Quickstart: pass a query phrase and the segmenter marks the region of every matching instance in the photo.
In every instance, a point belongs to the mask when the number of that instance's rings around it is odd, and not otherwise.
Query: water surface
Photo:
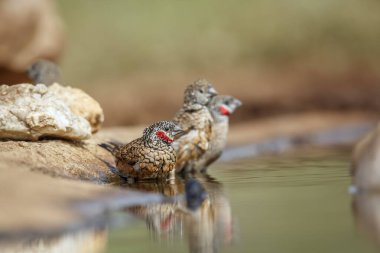
[[[251,159],[238,160],[213,165],[209,171],[210,176],[198,176],[199,181],[204,185],[210,196],[210,203],[201,209],[200,214],[192,215],[178,211],[180,204],[175,205],[167,204],[133,208],[126,211],[131,218],[128,225],[110,228],[106,252],[218,252],[362,252],[377,252],[376,242],[376,234],[373,229],[377,230],[376,215],[368,215],[368,209],[373,213],[380,213],[377,209],[373,210],[373,205],[358,204],[353,212],[352,197],[347,192],[350,181],[349,172],[350,152],[331,150],[325,151],[309,150],[288,154],[262,157]],[[183,187],[179,185],[169,187],[157,186],[156,190],[167,195],[181,194]],[[148,190],[153,192],[155,187],[150,186]],[[370,207],[360,212],[362,206]]]
[[[305,252],[324,252],[365,253],[378,252],[380,248],[380,196],[375,194],[349,195],[347,190],[351,180],[349,176],[350,158],[350,151],[334,150],[301,150],[284,154],[220,162],[210,167],[208,175],[195,175],[208,193],[208,198],[197,212],[189,212],[181,198],[184,191],[184,180],[178,178],[174,184],[154,183],[143,183],[132,185],[124,185],[122,187],[158,193],[168,196],[169,201],[142,206],[131,207],[106,215],[97,226],[90,225],[84,229],[74,232],[30,240],[26,238],[13,242],[2,241],[0,252],[104,252],[111,253],[126,252],[141,253],[196,252],[280,252],[284,253]]]

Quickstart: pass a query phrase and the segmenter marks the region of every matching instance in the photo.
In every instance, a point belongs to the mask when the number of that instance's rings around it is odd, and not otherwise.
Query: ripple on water
[[[211,174],[227,185],[243,185],[248,184],[252,187],[273,187],[296,186],[321,185],[338,182],[347,181],[349,177],[349,162],[347,153],[343,152],[324,153],[320,151],[313,155],[307,154],[297,154],[279,155],[268,157],[261,157],[249,159],[243,159],[222,164],[217,164],[210,168]]]

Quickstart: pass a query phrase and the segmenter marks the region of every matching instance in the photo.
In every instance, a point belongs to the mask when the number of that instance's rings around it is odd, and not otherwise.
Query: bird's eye
[[[167,132],[170,130],[169,127],[165,127],[164,130]]]
[[[199,90],[201,91],[199,92],[203,94],[205,92],[203,90]]]

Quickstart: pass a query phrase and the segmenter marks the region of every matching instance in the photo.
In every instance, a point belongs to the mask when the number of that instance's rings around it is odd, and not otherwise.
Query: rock
[[[352,211],[354,218],[356,231],[359,232],[358,236],[365,236],[362,238],[368,239],[373,242],[380,246],[380,195],[376,192],[367,193],[357,194],[353,196],[352,205]]]
[[[73,113],[86,119],[90,123],[92,130],[92,134],[100,130],[101,126],[104,121],[104,116],[103,111],[99,103],[87,94],[81,90],[76,88],[69,87],[64,87],[56,83],[49,87],[49,91],[50,91],[59,96],[68,104],[70,108]]]
[[[9,168],[26,167],[30,170],[53,176],[102,183],[113,183],[118,182],[122,179],[112,170],[115,166],[115,159],[110,152],[99,146],[99,144],[112,140],[117,140],[121,142],[126,143],[140,135],[143,131],[140,127],[134,130],[124,129],[124,135],[120,134],[112,129],[104,130],[97,134],[93,135],[91,139],[83,141],[77,142],[61,140],[48,140],[29,142],[31,141],[0,141],[0,162]]]
[[[44,236],[34,240],[22,240],[0,241],[0,247],[3,253],[10,253],[21,252],[25,253],[42,252],[65,252],[88,253],[100,253],[105,252],[107,248],[108,230],[105,228],[100,228],[96,227],[94,228],[88,228],[77,231],[72,231],[53,236]]]
[[[63,23],[57,12],[54,1],[48,0],[2,0],[0,8],[0,36],[1,40],[0,51],[0,68],[19,73],[24,71],[31,63],[40,58],[49,59],[57,59],[63,50]]]
[[[161,201],[161,196],[154,194],[146,194],[115,187],[111,187],[104,185],[98,185],[91,183],[52,177],[31,171],[29,160],[15,163],[15,158],[5,159],[1,153],[0,170],[2,174],[0,178],[0,197],[2,204],[0,211],[0,232],[1,238],[0,243],[1,253],[3,251],[2,243],[24,243],[23,247],[28,247],[29,239],[42,238],[48,239],[48,235],[58,235],[62,233],[77,231],[78,229],[101,224],[104,213],[120,208],[142,204],[153,201]],[[27,154],[35,155],[40,151],[27,149],[23,152],[8,142],[8,147],[13,146],[14,150],[21,151],[21,156],[23,160]],[[24,250],[20,249],[9,252],[25,252]],[[49,159],[52,161],[60,156],[54,156]],[[74,250],[65,251],[61,252],[83,252]],[[5,150],[2,142],[0,142],[1,150]],[[41,247],[39,250],[27,252],[41,252]],[[46,156],[55,154],[47,152]],[[48,164],[41,164],[42,167]],[[52,252],[50,249],[45,252]],[[39,246],[49,246],[45,244]],[[54,166],[59,163],[55,162]]]
[[[61,71],[58,65],[55,63],[51,61],[44,59],[39,59],[29,66],[27,70],[28,77],[31,79],[33,84],[41,84],[39,83],[49,86],[57,82],[57,83],[61,83]]]
[[[109,152],[97,145],[119,136],[111,129],[92,136],[89,140],[75,142],[62,140],[24,141],[0,141],[0,169],[2,176],[0,180],[0,198],[4,203],[0,211],[0,235],[12,237],[21,235],[25,235],[25,231],[29,231],[31,235],[65,232],[100,221],[94,218],[108,210],[124,206],[138,205],[148,201],[153,201],[151,193],[147,199],[144,194],[102,185],[103,184],[118,184],[124,181],[111,170],[115,164],[114,158]],[[141,128],[134,130],[124,129],[120,142],[127,142],[143,132]],[[8,197],[12,192],[12,198]]]
[[[101,107],[96,101],[79,89],[75,89],[70,87],[64,87],[58,84],[54,84],[48,88],[44,84],[39,84],[35,86],[30,84],[20,84],[12,86],[0,85],[0,138],[4,139],[25,140],[37,140],[43,137],[56,137],[74,140],[81,140],[88,139],[92,133],[99,129],[104,118]]]
[[[371,191],[376,191],[380,190],[380,124],[373,130],[369,133],[362,139],[357,144],[354,149],[352,167],[353,185],[360,190]]]
[[[111,155],[94,144],[88,144],[85,142],[79,142],[75,143],[62,140],[47,140],[45,141],[26,142],[20,141],[12,141],[0,142],[0,160],[8,162],[10,167],[16,167],[22,165],[27,165],[30,170],[39,172],[53,176],[105,183],[119,180],[118,176],[112,172],[112,166],[115,166]]]

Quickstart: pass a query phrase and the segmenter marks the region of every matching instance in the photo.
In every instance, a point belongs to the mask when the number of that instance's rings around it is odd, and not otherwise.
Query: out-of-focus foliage
[[[199,0],[187,1],[140,1],[110,0],[106,1],[96,0],[58,0],[59,6],[67,28],[68,45],[63,64],[67,81],[90,81],[95,79],[127,75],[132,72],[150,70],[216,68],[252,64],[284,64],[295,60],[304,59],[330,64],[332,67],[352,61],[362,61],[372,63],[378,59],[380,54],[380,2],[373,0],[331,0],[309,1],[290,0],[278,1],[273,0],[239,1],[203,1]]]

